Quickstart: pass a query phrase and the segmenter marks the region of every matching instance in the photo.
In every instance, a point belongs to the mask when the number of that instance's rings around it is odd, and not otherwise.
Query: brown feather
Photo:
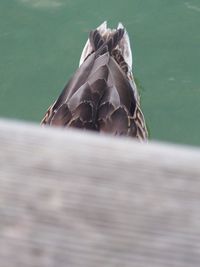
[[[148,136],[144,118],[140,108],[139,98],[135,94],[134,84],[131,82],[132,76],[129,71],[128,66],[118,48],[119,43],[123,37],[124,33],[124,29],[119,29],[114,32],[111,32],[109,36],[102,36],[97,29],[90,33],[89,39],[93,50],[86,58],[65,87],[57,100],[48,110],[41,124],[47,124],[55,126],[73,127],[92,130],[109,133],[116,135],[125,135],[138,138],[144,141]]]

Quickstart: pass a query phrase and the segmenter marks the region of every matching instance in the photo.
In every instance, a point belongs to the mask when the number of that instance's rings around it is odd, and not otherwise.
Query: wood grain
[[[177,267],[200,266],[200,149],[158,143],[140,144],[131,139],[115,138],[96,135],[88,132],[43,128],[31,124],[1,120],[0,125],[0,260],[2,267],[33,267],[37,266],[52,267],[77,266],[98,267],[102,266],[149,267],[173,266]]]

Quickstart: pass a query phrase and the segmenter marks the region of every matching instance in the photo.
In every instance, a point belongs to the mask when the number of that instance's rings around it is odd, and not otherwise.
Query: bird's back
[[[41,124],[47,124],[53,126],[73,127],[120,135],[132,136],[144,140],[147,138],[147,131],[144,118],[140,108],[140,104],[136,86],[133,79],[131,68],[127,62],[126,57],[126,38],[128,36],[123,27],[120,27],[116,30],[106,30],[101,28],[91,31],[90,35],[82,54],[80,66],[77,70],[74,75],[65,87],[57,100],[48,110]]]

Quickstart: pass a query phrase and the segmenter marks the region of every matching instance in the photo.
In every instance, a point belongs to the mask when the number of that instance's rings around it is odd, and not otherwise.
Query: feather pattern
[[[60,95],[53,105],[49,108],[40,124],[47,125],[69,127],[74,127],[84,129],[94,130],[103,133],[110,133],[114,135],[124,135],[138,138],[140,140],[147,140],[148,134],[144,117],[140,107],[140,100],[133,77],[132,70],[132,56],[128,34],[120,22],[117,30],[112,30],[107,27],[106,21],[96,29],[90,32],[88,41],[87,41],[82,53],[79,67],[71,79],[64,88]]]

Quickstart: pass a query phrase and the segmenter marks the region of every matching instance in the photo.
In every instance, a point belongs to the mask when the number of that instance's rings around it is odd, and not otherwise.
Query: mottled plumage
[[[141,140],[146,140],[148,135],[144,117],[140,108],[140,101],[139,97],[132,73],[132,55],[128,35],[121,22],[118,26],[118,29],[114,30],[107,28],[106,21],[95,30],[90,32],[89,38],[83,50],[80,61],[80,65],[74,75],[65,87],[57,100],[48,110],[41,123],[53,126],[73,127],[98,131],[108,133],[115,135],[122,135],[135,137]]]

